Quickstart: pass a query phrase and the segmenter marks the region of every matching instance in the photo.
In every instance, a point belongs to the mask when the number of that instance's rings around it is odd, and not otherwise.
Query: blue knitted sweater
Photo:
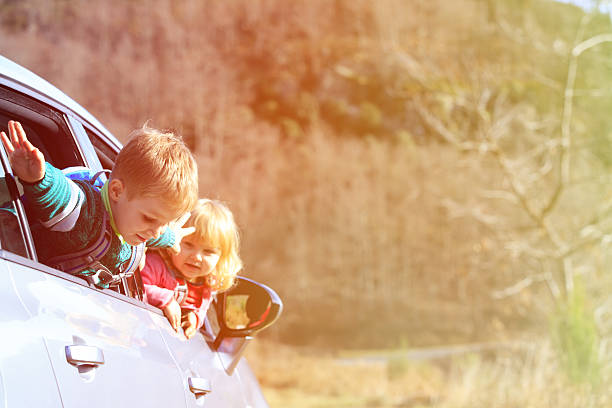
[[[46,162],[45,176],[38,183],[23,183],[26,207],[39,259],[43,263],[50,258],[75,252],[86,248],[96,241],[106,227],[103,223],[105,209],[100,192],[85,181],[71,180],[58,169]],[[116,234],[112,234],[110,249],[99,261],[114,274],[118,273],[122,265],[131,258],[132,246],[122,241]],[[172,247],[175,240],[173,231],[168,227],[161,237],[147,241],[146,245],[150,247]],[[81,274],[88,275],[94,271],[86,270]],[[36,219],[40,223],[31,223]],[[109,216],[106,222],[111,222]]]

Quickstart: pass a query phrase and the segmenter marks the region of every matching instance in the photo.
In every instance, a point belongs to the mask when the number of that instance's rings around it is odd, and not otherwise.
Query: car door
[[[189,389],[189,380],[194,384],[203,383],[208,386],[210,392],[204,395],[198,395],[196,390],[187,394],[187,407],[199,407],[205,402],[205,406],[231,408],[246,407],[252,406],[248,403],[241,383],[239,373],[235,371],[231,374],[227,372],[225,366],[218,353],[210,347],[214,339],[210,335],[207,339],[201,331],[197,333],[188,341],[180,329],[178,334],[172,328],[163,314],[152,308],[152,316],[159,326],[163,336],[181,371],[183,378],[187,379]]]
[[[174,332],[167,322],[160,322],[160,326],[168,344],[185,377],[189,378],[193,381],[202,382],[208,387],[209,394],[193,399],[187,398],[187,404],[199,404],[201,399],[214,406],[264,408],[268,407],[257,380],[243,356],[243,352],[256,333],[272,325],[277,319],[282,311],[282,302],[276,293],[266,286],[244,277],[238,277],[234,286],[227,291],[217,295],[208,311],[204,326],[191,340],[186,340],[183,334]]]
[[[171,357],[155,323],[143,308],[124,299],[118,294],[109,290],[100,291],[81,282],[79,278],[58,275],[50,268],[29,261],[22,264],[14,263],[10,267],[18,294],[32,319],[40,323],[33,327],[33,335],[44,339],[55,374],[63,403],[64,408],[97,407],[174,407],[185,406],[184,388],[175,363]]]
[[[40,357],[40,346],[31,357],[23,355],[23,369],[34,373],[33,379],[45,376],[45,361],[55,373],[55,393],[60,395],[63,407],[120,407],[153,406],[176,407],[185,406],[185,393],[180,373],[155,323],[146,309],[139,303],[112,290],[99,290],[88,285],[85,281],[36,262],[36,248],[46,244],[40,241],[32,244],[26,220],[21,232],[27,244],[21,256],[3,260],[0,271],[10,278],[7,299],[11,300],[10,287],[21,304],[21,311],[11,305],[20,319],[28,318],[31,339],[37,339],[46,350],[45,358]],[[16,119],[22,123],[30,139],[45,155],[46,159],[59,168],[85,164],[83,150],[94,150],[90,145],[78,144],[68,120],[70,114],[39,102],[34,94],[26,95],[16,92],[5,86],[0,86],[0,126],[6,131],[6,119]],[[31,382],[26,385],[31,398],[37,398],[39,390],[37,384]],[[2,164],[10,180],[10,166],[2,149]],[[41,380],[45,398],[54,396],[47,390],[48,384]],[[23,220],[25,215],[18,207],[14,212],[18,220]],[[47,403],[11,406],[54,406]],[[35,357],[39,362],[35,365],[32,361]]]
[[[25,308],[16,289],[15,280],[12,270],[15,263],[27,261],[27,250],[15,203],[11,198],[4,168],[0,167],[0,201],[2,205],[0,213],[0,331],[3,335],[0,341],[0,408],[21,406],[34,407],[62,407],[61,401],[50,360],[47,353],[46,343],[42,337],[35,335],[41,322]]]

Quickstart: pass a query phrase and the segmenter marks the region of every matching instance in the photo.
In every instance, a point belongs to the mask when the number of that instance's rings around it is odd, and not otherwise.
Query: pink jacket
[[[146,297],[148,303],[159,308],[164,308],[174,297],[180,305],[182,310],[191,310],[195,312],[197,319],[197,330],[203,325],[205,317],[213,296],[213,293],[209,287],[205,285],[196,285],[175,276],[173,272],[169,269],[159,254],[148,252],[146,255],[146,263],[141,272],[142,279],[144,286]],[[182,285],[183,291],[179,290]]]

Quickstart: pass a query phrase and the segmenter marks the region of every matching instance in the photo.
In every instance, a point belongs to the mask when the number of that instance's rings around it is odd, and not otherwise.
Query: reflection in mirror
[[[231,294],[226,297],[226,303],[225,318],[227,327],[231,329],[236,330],[255,327],[265,320],[269,312],[271,305],[270,297],[263,293],[255,294]]]
[[[244,277],[238,276],[236,280],[236,285],[229,290],[217,295],[217,314],[220,330],[215,339],[212,346],[214,350],[219,350],[223,343],[232,338],[241,338],[246,342],[255,334],[273,324],[281,314],[283,306],[281,300],[273,290],[266,286]]]

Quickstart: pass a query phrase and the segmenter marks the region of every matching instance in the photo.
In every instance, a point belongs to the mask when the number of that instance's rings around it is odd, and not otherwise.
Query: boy
[[[37,251],[41,262],[55,263],[51,260],[90,248],[99,237],[103,237],[106,230],[111,232],[105,244],[108,248],[98,260],[90,262],[81,270],[69,271],[86,277],[89,282],[101,288],[109,287],[109,274],[116,275],[126,269],[126,264],[135,259],[132,254],[140,244],[144,243],[148,246],[178,248],[182,237],[193,232],[193,228],[181,229],[182,223],[178,220],[176,232],[168,228],[161,234],[168,224],[191,209],[197,199],[197,165],[189,150],[181,140],[174,135],[144,127],[133,132],[129,141],[119,153],[109,179],[99,191],[87,182],[71,180],[60,171],[45,161],[44,155],[30,143],[20,123],[10,120],[8,124],[10,138],[2,131],[0,135],[14,173],[22,182],[28,215],[37,219],[44,228],[32,228],[37,244]]]

